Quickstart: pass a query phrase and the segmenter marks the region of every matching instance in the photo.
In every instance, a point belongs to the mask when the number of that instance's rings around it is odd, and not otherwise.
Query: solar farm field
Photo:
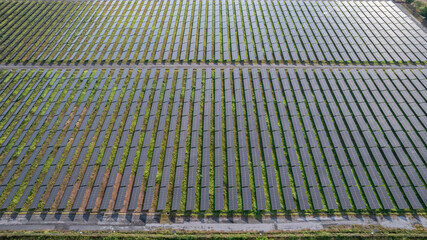
[[[173,216],[203,219],[205,215],[230,218],[249,216],[260,219],[267,216],[380,216],[427,215],[427,30],[399,4],[391,1],[243,0],[142,0],[48,1],[0,0],[0,230],[4,226],[3,215],[48,214],[89,214]]]
[[[205,62],[246,63],[250,62],[285,63],[363,63],[380,64],[393,63],[400,64],[427,63],[427,34],[411,19],[390,1],[266,1],[262,0],[238,1],[229,0],[201,1],[122,1],[6,1],[0,12],[0,63],[63,63],[106,63]]]
[[[72,210],[212,212],[279,211],[384,211],[423,210],[427,202],[426,182],[427,96],[426,71],[415,70],[313,69],[256,68],[174,69],[36,69],[2,71],[1,116],[1,208],[8,210]]]

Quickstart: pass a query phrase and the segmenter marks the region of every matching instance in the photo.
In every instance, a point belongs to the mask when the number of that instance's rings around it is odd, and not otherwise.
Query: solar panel
[[[169,190],[165,187],[161,187],[159,191],[158,201],[157,208],[158,211],[164,210],[166,206],[167,194],[167,190]]]
[[[264,149],[264,161],[266,166],[270,166],[274,165],[274,164],[271,151],[270,146],[266,146]]]
[[[214,159],[215,163],[214,161],[215,166],[222,166],[223,164],[223,160],[222,149],[220,148],[215,148],[215,152],[214,150],[215,155],[214,155],[215,157]]]
[[[288,148],[287,150],[288,156],[292,167],[293,166],[298,166],[299,164],[298,158],[297,157],[296,150],[293,148]],[[288,138],[284,137],[286,138],[284,139],[291,139],[290,135]],[[291,144],[287,144],[288,146]],[[293,147],[293,144],[292,145]]]
[[[270,166],[266,166],[265,169],[267,174],[267,178],[269,186],[277,186],[275,171],[274,167]]]
[[[414,186],[422,186],[423,184],[421,180],[418,176],[418,175],[415,170],[412,166],[405,166],[404,168],[409,178]]]
[[[179,186],[178,188],[174,188],[173,194],[172,205],[171,209],[172,211],[176,211],[180,209],[181,194],[182,190]]]
[[[243,209],[243,211],[248,211],[252,210],[252,201],[251,192],[249,187],[244,187],[241,189],[242,193]]]
[[[290,210],[295,209],[295,205],[293,197],[293,195],[292,191],[290,187],[283,187],[282,190],[284,197],[285,204],[286,208],[286,210]]]
[[[196,183],[196,178],[197,168],[193,166],[191,167],[189,167],[188,172],[189,172],[188,175],[188,183],[187,187],[192,188],[190,187],[195,187]]]
[[[309,209],[309,205],[307,197],[305,188],[303,187],[297,187],[296,189],[298,200],[300,210],[307,210]]]
[[[265,196],[264,192],[264,188],[263,187],[259,187],[255,189],[256,194],[256,198],[257,210],[265,210],[266,208]]]
[[[427,192],[425,188],[421,186],[419,187],[417,187],[415,188],[420,197],[424,204],[426,203],[427,199]]]
[[[264,185],[263,183],[262,176],[262,170],[260,166],[254,166],[253,169],[254,181],[255,187],[260,187]]]
[[[178,166],[175,171],[175,188],[178,188],[182,186],[183,172],[184,168],[182,166]]]
[[[363,168],[364,167],[359,166],[355,166],[354,169],[356,171],[357,177],[361,185],[364,186],[370,185],[370,184],[369,180],[368,180]]]
[[[300,187],[300,186],[304,186],[304,182],[302,177],[300,168],[298,167],[292,167],[292,169],[294,181],[295,186]]]
[[[335,209],[339,208],[338,207],[335,200],[334,195],[334,194],[331,187],[324,187],[323,190],[327,206],[327,208],[331,210]]]
[[[336,186],[342,186],[345,184],[342,181],[342,179],[339,172],[338,168],[336,166],[332,166],[329,168],[330,170],[333,181]]]
[[[421,209],[423,208],[421,204],[411,187],[403,187],[403,191],[404,191],[407,198],[413,210],[414,209]]]
[[[400,166],[391,166],[392,170],[399,183],[399,185],[404,186],[409,186],[410,184],[402,170]]]
[[[222,187],[223,179],[223,171],[222,166],[218,166],[216,167],[215,168],[215,187]]]
[[[308,184],[310,187],[317,186],[317,183],[314,171],[313,172],[313,167],[311,166],[307,166],[303,169],[305,170],[305,174]]]
[[[214,203],[214,210],[217,211],[223,210],[223,189],[219,187],[217,187],[215,188]]]
[[[205,211],[208,210],[209,206],[209,188],[204,188],[206,187],[202,188],[201,187],[201,192],[200,209],[201,211]]]
[[[380,166],[379,168],[381,173],[382,173],[383,176],[387,185],[391,186],[396,185],[396,182],[392,176],[390,170],[385,166]]]
[[[188,188],[187,189],[187,195],[186,210],[194,210],[195,200],[195,191],[196,191],[194,187],[190,187]]]
[[[201,170],[202,175],[201,176],[201,186],[204,187],[208,187],[209,185],[209,167],[205,166],[203,166]]]
[[[405,209],[409,208],[409,207],[406,202],[404,198],[403,199],[403,195],[400,191],[398,187],[394,186],[393,187],[389,187],[389,189],[391,193],[397,204],[397,207],[400,209]]]
[[[352,207],[349,201],[347,193],[345,187],[341,186],[337,186],[339,187],[336,187],[336,190],[340,200],[341,208],[344,209],[351,209]]]
[[[378,176],[377,168],[376,170],[375,166],[367,166],[366,168],[368,171],[373,183],[374,183],[375,186],[379,186],[383,184],[381,179],[379,175]]]
[[[313,204],[313,208],[316,210],[323,209],[323,204],[321,199],[320,194],[318,187],[312,187],[311,189],[310,187],[310,191]]]
[[[228,210],[230,211],[234,211],[238,210],[237,199],[237,189],[233,187],[228,189]]]
[[[355,205],[357,209],[365,209],[366,207],[360,193],[359,189],[355,186],[351,187],[349,189]]]
[[[371,210],[372,209],[379,209],[380,207],[377,201],[374,193],[371,187],[367,186],[365,186],[364,188],[363,186],[363,191],[365,194],[368,204]]]
[[[148,177],[147,187],[154,187],[155,185],[157,172],[158,168],[157,170],[157,165],[152,165],[150,169],[149,178]]]
[[[394,207],[386,190],[383,186],[380,186],[375,188],[377,192],[381,202],[381,206],[382,205],[384,209],[393,209]]]

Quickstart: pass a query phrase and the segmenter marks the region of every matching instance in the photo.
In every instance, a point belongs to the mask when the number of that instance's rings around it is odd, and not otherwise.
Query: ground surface
[[[383,228],[413,230],[417,228],[422,229],[427,227],[427,219],[422,216],[365,216],[360,215],[324,216],[308,216],[298,215],[285,217],[281,216],[246,217],[220,217],[216,216],[190,217],[176,217],[170,218],[167,216],[152,216],[143,214],[115,215],[91,214],[93,215],[43,214],[33,214],[35,215],[3,216],[0,222],[0,230],[31,231],[41,230],[90,231],[155,231],[159,229],[168,230],[205,231],[228,232],[265,232],[291,230],[293,231],[312,230],[327,230],[333,228],[342,228],[362,225],[369,234],[382,230]],[[356,229],[355,233],[361,231]]]
[[[400,219],[393,216],[407,214],[424,214],[427,206],[427,102],[427,32],[394,3],[387,1],[58,1],[1,1],[0,9],[0,203],[5,215],[30,212],[30,220],[51,213],[114,213],[131,213],[236,216],[260,216],[272,214],[327,214],[337,216],[356,213],[365,216],[376,214],[393,215],[392,225],[398,227]],[[417,219],[424,226],[425,218]]]

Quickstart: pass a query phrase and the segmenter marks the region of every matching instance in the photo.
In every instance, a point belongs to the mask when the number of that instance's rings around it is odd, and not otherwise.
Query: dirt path
[[[256,231],[263,232],[279,230],[303,230],[305,229],[316,230],[326,229],[330,227],[359,225],[364,226],[368,225],[388,228],[413,229],[418,225],[427,227],[427,218],[420,216],[350,216],[337,216],[329,217],[325,216],[311,217],[312,216],[265,217],[261,219],[248,217],[209,217],[187,218],[176,218],[172,220],[167,219],[165,221],[157,216],[134,214],[121,215],[113,214],[82,215],[56,214],[52,214],[42,215],[34,213],[33,215],[3,215],[0,219],[0,230],[56,230],[89,231],[95,230],[126,231],[152,231],[160,228],[174,230],[203,231],[222,231],[226,232],[247,231]]]

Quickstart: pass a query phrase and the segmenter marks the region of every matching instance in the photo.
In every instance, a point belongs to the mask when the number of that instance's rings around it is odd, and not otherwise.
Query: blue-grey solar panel
[[[411,187],[403,187],[403,191],[404,191],[407,198],[410,204],[412,209],[421,209],[423,208],[420,202],[415,194],[415,193]]]
[[[412,166],[405,166],[404,168],[409,178],[414,186],[422,186],[423,184],[421,180],[418,176],[418,175],[415,170]]]
[[[180,187],[182,186],[183,172],[184,168],[182,166],[178,166],[175,171],[175,189],[176,187]]]
[[[366,207],[361,195],[359,188],[355,186],[349,188],[350,190],[351,195],[356,208],[359,209],[365,209]]]
[[[228,188],[228,210],[230,211],[234,211],[238,210],[237,193],[237,189],[233,187],[234,188]]]
[[[331,187],[324,187],[323,190],[327,206],[327,208],[331,210],[335,209],[339,208],[338,207],[335,200],[334,195],[334,194]]]
[[[266,208],[265,196],[264,189],[263,187],[259,187],[255,189],[256,195],[256,200],[257,210],[265,210]]]
[[[383,186],[380,186],[375,188],[378,194],[381,204],[384,209],[393,209],[394,207],[386,190]]]
[[[357,184],[354,177],[352,172],[351,167],[347,166],[343,167],[342,168],[342,172],[344,176],[344,177],[346,180],[348,186],[357,186]]]
[[[124,192],[120,192],[117,197],[116,202],[124,202],[126,193]],[[116,204],[114,208],[115,211],[117,211],[121,209],[121,206],[120,206]]]
[[[254,167],[253,168],[253,175],[255,187],[260,187],[264,185],[262,177],[262,170],[260,166],[256,166]]]
[[[159,191],[158,201],[157,208],[158,211],[164,210],[166,207],[167,196],[168,192],[166,191],[169,190],[165,187],[161,187]]]
[[[326,170],[325,166],[318,166],[317,169],[318,175],[320,180],[321,186],[330,186],[329,178]]]
[[[89,200],[86,206],[86,210],[92,210],[94,208],[96,200],[96,198],[92,198],[94,197],[90,198],[89,199]],[[76,197],[75,202],[78,200],[79,200],[78,202],[82,202],[81,201],[82,200],[84,196],[83,195],[81,195],[77,197],[81,198],[81,199],[77,199]],[[92,190],[93,191],[99,190],[99,187],[93,187]],[[75,206],[75,203],[73,206],[73,210],[74,208],[75,210],[79,208],[79,206]]]
[[[312,187],[317,186],[317,183],[315,174],[312,166],[307,166],[304,168],[305,172],[305,176],[309,186]]]
[[[223,167],[222,159],[220,157],[218,159],[217,157],[215,159],[215,186],[222,186],[222,182],[223,176],[222,174],[223,170],[222,165]],[[219,152],[219,156],[220,156],[221,156],[221,152],[220,149],[215,149],[215,152],[218,153]]]
[[[205,211],[209,209],[209,188],[205,187],[202,187],[201,190],[200,205],[200,209],[201,211]]]
[[[427,201],[427,192],[425,188],[426,187],[420,186],[415,188],[417,192],[421,198],[422,201],[425,205]]]
[[[295,209],[295,204],[293,196],[292,189],[289,187],[283,187],[282,190],[284,197],[285,206],[286,210],[291,210]]]
[[[401,191],[400,191],[398,187],[394,186],[392,187],[389,188],[389,189],[396,203],[398,208],[401,209],[408,209],[409,207],[406,202]]]
[[[195,193],[196,189],[194,187],[190,187],[188,188],[187,189],[187,195],[186,210],[194,210],[195,200]]]
[[[380,166],[379,168],[381,173],[382,173],[383,176],[387,185],[392,186],[396,185],[396,182],[387,166]]]
[[[399,183],[400,186],[409,186],[410,184],[405,175],[400,166],[392,166],[392,170]]]
[[[173,194],[172,205],[171,209],[172,211],[176,211],[180,209],[181,196],[182,188],[174,188]]]
[[[223,191],[222,187],[215,187],[214,204],[214,210],[217,211],[223,210],[224,206]]]
[[[336,166],[332,166],[331,168],[330,166],[330,170],[332,178],[333,181],[336,186],[342,186],[344,185],[339,171],[337,167]]]
[[[290,186],[290,177],[288,171],[288,167],[286,166],[281,166],[283,167],[279,167],[280,178],[281,186],[284,187]]]
[[[241,183],[242,187],[250,187],[250,183],[249,174],[248,166],[242,166],[240,170],[241,172]]]
[[[313,207],[316,210],[323,209],[323,204],[321,199],[320,194],[318,187],[311,187],[310,190],[310,195],[312,199]]]
[[[380,207],[374,193],[372,188],[369,186],[364,186],[363,189],[363,193],[364,191],[365,195],[368,205],[370,209],[379,209]]]
[[[194,166],[190,166],[188,170],[188,183],[187,187],[189,188],[194,187],[196,186],[197,170],[198,169]]]
[[[309,205],[307,197],[306,190],[304,187],[297,187],[296,189],[298,201],[300,210],[308,210],[310,208]]]
[[[243,210],[244,211],[248,211],[252,210],[252,200],[251,189],[248,187],[243,187],[241,190],[242,194]]]
[[[352,207],[348,198],[347,192],[345,188],[346,187],[341,186],[337,186],[336,189],[339,198],[340,204],[342,209],[351,209]]]

